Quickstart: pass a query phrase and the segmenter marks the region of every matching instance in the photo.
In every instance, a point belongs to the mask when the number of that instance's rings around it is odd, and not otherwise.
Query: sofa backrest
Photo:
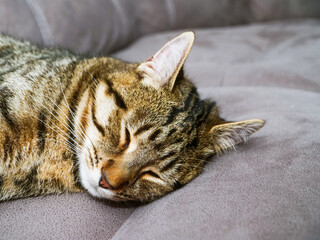
[[[177,29],[188,29],[245,24],[255,22],[279,19],[320,17],[320,0],[314,0],[194,0],[53,0],[0,0],[0,32],[28,40],[41,45],[52,45],[67,48],[75,52],[97,54],[106,54],[121,48],[143,35],[161,31]]]

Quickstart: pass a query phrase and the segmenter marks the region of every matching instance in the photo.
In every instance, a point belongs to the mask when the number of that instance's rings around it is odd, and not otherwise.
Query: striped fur
[[[128,63],[107,57],[97,58],[86,58],[62,50],[50,48],[40,48],[29,43],[16,40],[10,37],[0,35],[0,201],[4,200],[55,193],[87,191],[97,197],[123,201],[130,200],[148,202],[160,197],[189,182],[201,172],[205,161],[208,157],[232,147],[263,126],[263,120],[258,120],[239,124],[235,123],[229,128],[227,123],[219,116],[217,106],[211,100],[201,100],[194,85],[184,77],[180,61],[177,69],[168,71],[176,73],[174,79],[168,78],[170,88],[165,87],[165,80],[153,87],[152,72],[148,70],[148,84],[145,83],[143,72],[149,65],[142,68],[136,63]],[[189,50],[192,43],[185,44]],[[187,52],[180,57],[186,59]],[[166,49],[170,49],[170,44],[166,44]]]

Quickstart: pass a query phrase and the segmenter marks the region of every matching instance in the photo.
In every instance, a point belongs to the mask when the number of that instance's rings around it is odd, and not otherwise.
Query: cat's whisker
[[[52,116],[67,129],[67,126],[59,119],[54,115],[56,114],[52,114],[54,113],[48,109],[44,104],[40,102],[40,103],[42,106],[43,107],[47,110],[50,115]],[[65,133],[65,131],[64,131],[49,119],[48,119],[50,122],[62,132]],[[82,142],[83,145],[84,143],[78,135],[73,131],[71,131],[76,137],[77,138]],[[53,106],[49,106],[49,104],[48,103],[48,106],[51,107]],[[54,109],[54,108],[55,107],[51,108]]]
[[[82,132],[82,134],[80,134],[80,133],[76,128],[75,124],[73,123],[75,122],[70,122],[72,123],[72,127],[78,131],[76,132],[79,132],[79,133],[83,138],[83,134],[84,135],[86,134],[82,131],[85,131],[82,125],[77,122],[77,119],[75,115],[71,109],[70,109],[67,99],[66,101],[66,97],[62,86],[61,80],[59,78],[59,83],[61,90],[62,93],[65,101],[64,103],[66,107],[67,107],[73,118],[79,126],[79,127]],[[70,118],[67,116],[66,115],[56,103],[50,99],[61,111],[65,116],[68,120]],[[55,69],[52,70],[56,71]]]
[[[93,80],[94,80],[96,84],[100,84],[99,83],[88,70],[87,73],[89,73],[89,74]]]
[[[44,121],[43,120],[38,118],[39,117],[34,117],[37,119],[41,122],[46,125],[46,127],[50,128],[52,130],[56,133],[57,133],[58,137],[59,136],[64,140],[68,142],[68,139],[65,137],[67,136],[65,136],[60,133],[55,129],[49,125]],[[70,144],[74,145],[71,143],[70,143]]]
[[[72,122],[72,125],[76,132],[77,131],[79,133],[82,138],[80,138],[83,145],[84,146],[85,146],[84,139],[87,137],[93,146],[93,143],[90,137],[85,133],[86,131],[81,122],[79,121],[78,120],[72,110],[71,110],[67,101],[66,98],[62,85],[60,78],[59,80],[59,84],[65,101],[65,105],[68,109],[72,116],[74,120],[74,122]],[[96,85],[99,83],[93,76],[89,71],[86,71],[91,77]],[[64,115],[68,118],[65,114],[60,108],[61,107],[57,106]],[[73,133],[76,137],[77,135],[74,131]],[[78,128],[76,127],[76,123],[78,127],[79,125],[79,131]],[[56,105],[54,102],[53,103]],[[78,136],[77,138],[79,138]]]
[[[81,123],[82,122],[79,122],[73,111],[74,110],[71,110],[67,100],[66,99],[66,98],[62,85],[60,78],[59,81],[60,86],[65,102],[65,104],[73,118],[75,123],[78,125],[80,130],[81,130],[83,135],[86,136],[87,136],[83,131],[83,127]],[[74,123],[73,122],[73,126],[76,130],[76,127]]]
[[[66,150],[73,154],[77,154],[76,148],[75,150],[73,147],[68,146],[66,142],[61,141],[54,139],[47,140],[49,139],[46,140],[50,141],[54,141],[56,146],[58,143],[64,145],[66,148]]]
[[[58,126],[52,121],[49,119],[47,120],[49,121],[58,129],[56,130],[61,130],[59,131],[63,133],[61,134],[66,134],[66,132]],[[82,141],[79,137],[78,140]],[[49,126],[49,124],[46,125]],[[75,135],[76,137],[78,136],[76,135]]]
[[[45,140],[54,142],[56,143],[60,143],[64,145],[64,146],[68,148],[68,150],[72,149],[74,152],[72,153],[76,153],[80,150],[79,146],[73,144],[68,142],[65,140],[60,140],[52,138],[48,138]]]
[[[82,133],[77,130],[77,128],[73,128],[76,130],[72,131],[74,130],[70,131],[80,140],[83,140],[81,142],[83,143],[81,144],[84,144],[83,139],[84,139],[84,137]],[[61,112],[67,119],[68,117],[56,103],[51,99],[50,100]],[[62,123],[65,128],[68,129],[68,128],[65,124],[60,121],[60,123]],[[59,121],[60,120],[56,118],[55,115],[54,116],[52,112],[51,114]]]

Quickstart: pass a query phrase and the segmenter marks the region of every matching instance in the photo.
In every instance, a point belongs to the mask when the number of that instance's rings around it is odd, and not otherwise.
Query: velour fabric
[[[253,18],[257,21],[264,21],[280,19],[297,18],[305,18],[307,17],[312,18],[319,17],[319,12],[320,2],[317,0],[306,0],[308,1],[300,0],[284,0],[280,1],[276,0],[250,0],[250,10],[251,8]]]
[[[318,239],[320,235],[320,163],[319,159],[320,149],[320,71],[320,20],[305,20],[303,21],[285,21],[239,27],[201,30],[197,30],[195,43],[185,65],[185,72],[198,85],[201,96],[215,100],[220,107],[222,116],[229,120],[241,120],[259,118],[266,120],[266,125],[249,139],[247,143],[238,146],[236,151],[231,151],[210,160],[202,174],[185,187],[153,203],[136,209],[111,239],[125,239],[127,235],[132,239]],[[161,45],[181,32],[170,32],[144,37],[129,48],[116,55],[121,58],[133,60],[149,58]]]
[[[143,0],[97,0],[93,1],[79,0],[19,0],[15,1],[7,0],[0,0],[0,32],[31,41],[42,45],[63,47],[79,53],[98,55],[114,52],[127,45],[139,37],[149,33],[186,28],[199,28],[236,25],[279,19],[320,17],[320,1],[316,0],[240,0],[236,1],[224,0]]]
[[[312,91],[320,91],[320,82],[317,76],[320,76],[320,54],[319,33],[319,20],[311,20],[286,20],[262,24],[252,24],[247,26],[243,26],[222,28],[214,28],[199,30],[195,29],[196,39],[193,47],[189,55],[184,69],[187,75],[200,87],[229,86],[237,85],[240,86],[257,86],[274,87],[295,88]],[[158,33],[144,37],[137,41],[128,48],[118,52],[113,56],[130,61],[143,61],[148,59],[163,45],[168,41],[184,31],[183,29],[176,32]]]
[[[35,43],[40,44],[44,44],[43,40],[41,36],[41,33],[38,27],[35,19],[33,13],[25,1],[0,0],[0,32],[3,33],[9,34],[16,37],[20,39],[26,39],[31,40]]]
[[[134,210],[134,208],[123,204],[116,203],[112,203],[105,201],[96,200],[87,194],[65,194],[57,196],[54,195],[34,198],[20,199],[4,203],[0,203],[0,239],[3,240],[18,239],[16,240],[51,239],[110,239],[122,224]]]
[[[92,55],[103,54],[113,51],[128,44],[139,35],[136,29],[136,4],[130,0],[97,0],[93,1],[79,0],[24,0],[15,1],[7,0],[0,0],[0,32],[31,41],[42,45],[63,47],[78,53],[88,53]]]
[[[191,0],[157,0],[153,1],[143,0],[138,0],[138,13],[139,31],[143,34],[173,29],[220,26],[240,24],[248,23],[253,20],[250,8],[250,0],[235,1],[219,0],[207,1],[209,0],[199,0],[195,1]],[[153,22],[149,20],[153,18]]]

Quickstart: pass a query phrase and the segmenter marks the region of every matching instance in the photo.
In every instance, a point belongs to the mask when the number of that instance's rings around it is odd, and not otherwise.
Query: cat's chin
[[[100,187],[101,186],[96,186],[86,183],[87,184],[82,184],[85,188],[92,196],[102,199],[106,199],[114,201],[121,202],[126,201],[126,199],[121,198],[116,195],[112,190],[105,189]]]
[[[107,199],[115,201],[120,201],[112,191],[107,189],[104,189],[98,186],[99,187],[94,188],[92,187],[87,189],[89,193],[93,196],[98,198]]]
[[[107,199],[115,201],[119,201],[120,200],[116,198],[116,194],[112,191],[107,189],[101,188],[98,184],[98,182],[89,181],[81,180],[82,184],[89,193],[93,196],[99,198]]]

